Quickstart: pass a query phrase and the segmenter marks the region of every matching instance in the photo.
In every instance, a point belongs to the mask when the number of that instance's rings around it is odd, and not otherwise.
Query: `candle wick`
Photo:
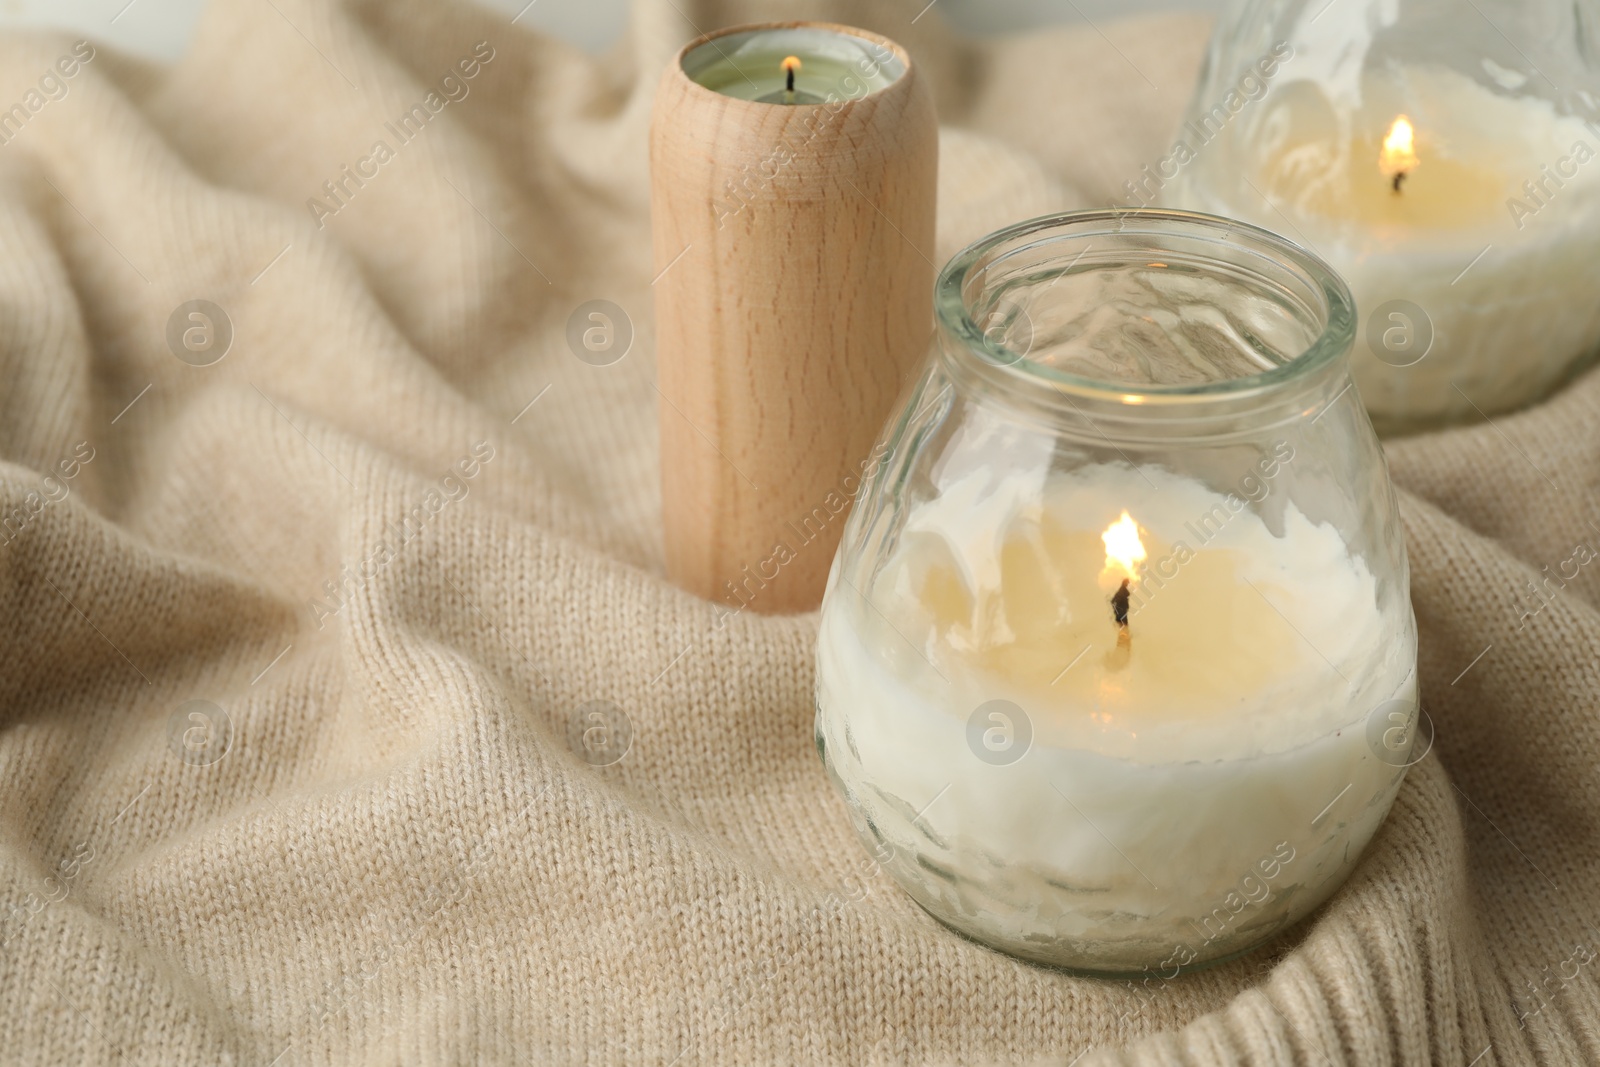
[[[1397,172],[1394,176],[1392,185],[1393,191],[1397,195],[1402,192],[1401,186],[1407,176],[1407,172],[1402,170]]]
[[[782,67],[786,74],[786,102],[792,103],[796,89],[796,73],[802,66],[802,61],[796,56],[791,55],[785,58],[782,63]]]
[[[1130,587],[1130,579],[1123,579],[1119,588],[1111,599],[1114,619],[1118,627],[1123,631],[1127,631],[1129,623]]]

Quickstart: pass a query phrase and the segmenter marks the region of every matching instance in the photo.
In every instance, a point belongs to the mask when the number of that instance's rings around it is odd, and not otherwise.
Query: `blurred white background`
[[[41,26],[67,29],[145,57],[171,60],[182,53],[204,0],[0,0],[0,26]],[[955,25],[975,33],[1004,33],[1047,24],[1106,19],[1161,9],[1216,10],[1221,0],[938,0],[938,9]],[[620,35],[629,0],[533,0],[480,0],[490,6],[515,14],[527,6],[518,23],[555,34],[591,51],[601,51]]]

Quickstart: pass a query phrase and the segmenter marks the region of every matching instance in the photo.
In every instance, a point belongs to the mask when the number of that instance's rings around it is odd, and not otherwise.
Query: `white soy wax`
[[[948,473],[937,498],[917,508],[865,596],[824,612],[818,651],[819,739],[836,759],[851,761],[852,805],[865,832],[893,847],[896,876],[920,902],[955,926],[1017,954],[1087,970],[1125,971],[1128,958],[1143,958],[1169,972],[1237,952],[1308,913],[1338,886],[1389,810],[1402,770],[1368,743],[1373,709],[1416,701],[1410,629],[1380,617],[1374,577],[1330,525],[1313,523],[1287,501],[1270,527],[1253,506],[1160,467],[1099,466],[1052,473],[979,463]],[[1144,560],[1127,565],[1108,558],[1109,536],[1125,514],[1137,525]],[[1123,576],[1134,578],[1127,631],[1114,623],[1108,598]],[[1293,457],[1263,460],[1261,475]]]

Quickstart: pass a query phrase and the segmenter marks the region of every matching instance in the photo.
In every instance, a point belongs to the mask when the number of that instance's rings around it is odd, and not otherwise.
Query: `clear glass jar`
[[[1218,23],[1194,98],[1170,150],[1126,189],[1133,204],[1157,203],[1245,219],[1289,236],[1331,263],[1350,285],[1362,315],[1351,363],[1359,390],[1381,432],[1407,432],[1514,410],[1546,395],[1600,355],[1600,274],[1593,262],[1600,241],[1600,0],[1234,0]]]
[[[1185,212],[1080,212],[1033,221],[992,236],[959,255],[942,273],[936,293],[938,335],[926,367],[881,439],[831,572],[818,634],[816,735],[819,750],[867,846],[922,907],[959,932],[1022,957],[1092,973],[1174,972],[1239,953],[1307,914],[1339,886],[1386,814],[1417,745],[1416,655],[1405,552],[1384,457],[1348,377],[1352,299],[1338,276],[1302,249],[1249,225]],[[1117,621],[1124,578],[1126,626]]]

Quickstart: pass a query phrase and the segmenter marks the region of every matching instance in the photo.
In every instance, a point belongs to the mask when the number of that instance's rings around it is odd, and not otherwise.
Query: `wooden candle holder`
[[[705,88],[684,73],[684,57],[709,40],[768,27],[739,27],[712,34],[688,45],[664,74],[656,100],[651,133],[652,209],[657,323],[663,508],[667,569],[673,582],[703,597],[773,615],[817,608],[851,502],[874,460],[869,454],[907,376],[925,354],[931,335],[938,129],[931,93],[906,51],[889,39],[854,28],[815,23],[782,23],[847,34],[898,60],[905,70],[891,85],[852,97],[847,83],[825,104],[788,105],[742,100]]]

